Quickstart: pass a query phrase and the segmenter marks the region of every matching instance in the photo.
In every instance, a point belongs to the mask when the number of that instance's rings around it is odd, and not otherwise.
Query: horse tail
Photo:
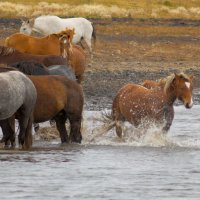
[[[101,122],[103,122],[103,125],[99,128],[97,133],[95,135],[95,132],[91,138],[90,137],[90,142],[94,141],[96,137],[98,137],[105,134],[107,132],[113,128],[114,128],[116,123],[115,122],[113,119],[112,114],[111,112],[104,111],[101,113],[102,117],[101,119],[95,119]]]
[[[93,27],[92,36],[94,40],[94,43],[96,43],[96,28],[92,22],[92,29]]]
[[[111,110],[110,112],[106,111],[102,111],[102,120],[101,120],[104,124],[106,128],[105,129],[106,132],[110,130],[115,127],[115,123],[116,124],[114,120],[113,121],[113,116]]]

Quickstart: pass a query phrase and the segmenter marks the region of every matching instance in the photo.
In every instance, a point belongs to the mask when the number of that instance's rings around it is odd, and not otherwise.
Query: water
[[[175,118],[169,134],[165,137],[161,136],[158,128],[152,127],[146,134],[141,137],[137,135],[138,131],[127,124],[125,127],[126,131],[125,139],[122,141],[116,138],[113,131],[100,135],[91,141],[93,134],[98,134],[101,123],[95,119],[101,113],[97,112],[85,112],[84,123],[84,140],[82,145],[69,145],[65,147],[60,147],[59,141],[46,142],[36,141],[34,150],[29,152],[18,152],[6,151],[0,154],[0,199],[41,199],[56,200],[62,199],[83,200],[81,199],[94,200],[107,199],[111,200],[148,199],[148,200],[161,199],[180,200],[185,199],[189,200],[199,199],[200,195],[200,128],[199,124],[200,120],[200,106],[195,106],[190,110],[186,110],[183,106],[175,107]]]

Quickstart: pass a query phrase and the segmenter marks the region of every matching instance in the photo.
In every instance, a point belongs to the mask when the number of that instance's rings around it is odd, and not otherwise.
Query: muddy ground
[[[170,73],[184,71],[184,72],[195,75],[194,84],[196,89],[199,87],[200,79],[200,21],[196,20],[170,19],[171,20],[157,19],[109,19],[103,20],[95,19],[91,19],[93,22],[96,28],[97,41],[94,49],[93,58],[91,59],[86,48],[87,58],[87,66],[85,74],[85,78],[83,82],[83,86],[85,95],[85,107],[89,110],[100,110],[106,108],[110,108],[113,98],[121,86],[129,82],[139,83],[146,79],[150,79],[154,80],[169,75]],[[13,33],[18,32],[20,25],[20,19],[0,19],[0,39],[3,39]],[[197,105],[200,101],[200,95],[196,91],[194,94],[194,100]]]

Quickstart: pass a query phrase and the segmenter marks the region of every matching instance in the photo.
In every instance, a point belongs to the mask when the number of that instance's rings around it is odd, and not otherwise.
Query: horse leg
[[[119,138],[122,138],[122,129],[121,124],[122,126],[122,121],[117,120],[116,123],[116,133]]]
[[[26,149],[30,149],[32,145],[33,140],[32,139],[32,130],[33,118],[33,114],[32,114],[29,119],[28,122],[28,123],[25,134],[25,141],[24,148]]]
[[[65,117],[63,113],[62,115],[58,116],[55,117],[56,125],[57,129],[59,132],[60,133],[61,143],[69,143],[69,140],[67,132],[65,125],[67,119],[66,115]]]
[[[29,110],[28,110],[23,107],[19,110],[19,118],[18,118],[20,130],[18,137],[19,147],[20,148],[24,149],[25,148],[24,144],[25,140],[26,131],[28,124],[30,116],[30,114]]]
[[[39,129],[40,128],[39,123],[33,123],[34,130],[36,133]]]
[[[12,117],[8,118],[10,119],[2,120],[0,123],[2,130],[3,134],[3,138],[2,138],[1,142],[4,142],[5,144],[5,148],[8,148],[10,145],[11,142],[11,147],[14,148],[15,146],[15,118],[13,115]]]
[[[74,115],[70,115],[69,117],[70,127],[71,128],[70,133],[70,141],[73,142],[77,143],[81,143],[82,137],[80,129],[81,131],[81,117],[78,117]]]
[[[91,54],[92,54],[91,40],[91,38],[84,38],[85,41],[88,47]]]
[[[164,106],[164,108],[163,108],[165,123],[166,121],[164,128],[163,126],[163,130],[166,134],[170,128],[171,127],[174,116],[174,110],[172,106]]]
[[[80,42],[79,42],[82,48],[85,49],[84,45],[83,44],[83,38],[81,38]]]

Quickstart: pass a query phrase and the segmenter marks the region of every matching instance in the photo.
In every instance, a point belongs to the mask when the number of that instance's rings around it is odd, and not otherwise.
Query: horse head
[[[176,73],[171,76],[171,78],[170,83],[165,85],[165,90],[166,92],[167,88],[171,88],[171,89],[176,97],[177,98],[182,101],[185,107],[187,108],[191,108],[193,105],[192,94],[193,86],[192,79],[193,81],[193,76],[189,76],[183,73],[177,74]]]
[[[75,30],[73,29],[64,29],[66,30],[59,32],[61,33],[52,34],[55,36],[59,39],[60,43],[60,50],[61,56],[65,57],[63,58],[69,57],[70,53],[72,53],[72,43],[73,35],[75,34]]]
[[[26,34],[27,35],[31,35],[34,23],[35,20],[32,18],[33,19],[29,19],[26,21],[22,20],[22,24],[20,28],[20,32]]]

